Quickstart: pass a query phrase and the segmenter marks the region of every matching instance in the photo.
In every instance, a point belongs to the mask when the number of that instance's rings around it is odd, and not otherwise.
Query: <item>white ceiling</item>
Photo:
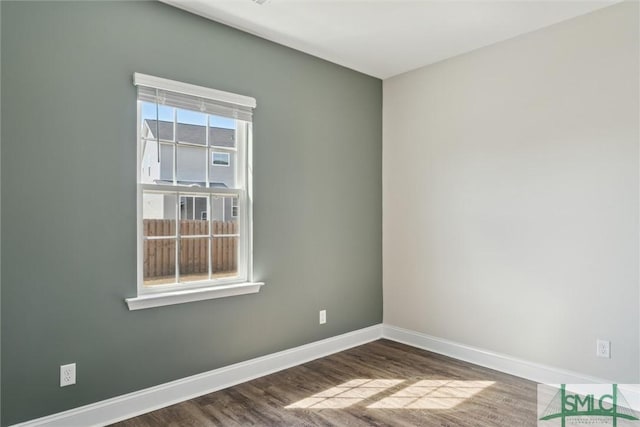
[[[424,0],[420,1],[392,0],[268,0],[261,5],[251,0],[160,0],[169,4],[273,41],[361,72],[383,79],[562,21],[616,3],[616,0],[602,1],[538,1],[516,0],[489,1],[479,0]]]

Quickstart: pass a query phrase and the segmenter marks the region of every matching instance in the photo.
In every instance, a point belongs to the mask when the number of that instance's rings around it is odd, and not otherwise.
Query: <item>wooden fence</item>
[[[144,219],[144,235],[151,237],[167,236],[167,239],[144,240],[144,281],[168,277],[175,276],[176,248],[175,233],[176,220]],[[205,280],[209,272],[208,255],[209,238],[187,238],[183,236],[194,235],[209,235],[209,222],[205,220],[180,220],[180,230],[179,263],[181,276],[188,275],[202,275]],[[213,237],[211,247],[211,262],[212,274],[228,273],[237,272],[237,253],[238,237]],[[213,234],[237,234],[237,221],[212,221]]]

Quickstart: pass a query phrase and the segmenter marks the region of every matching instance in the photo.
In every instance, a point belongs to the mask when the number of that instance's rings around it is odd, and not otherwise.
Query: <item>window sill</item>
[[[124,299],[128,306],[129,310],[137,310],[176,304],[241,295],[253,293],[258,293],[264,284],[263,282],[249,282],[243,283],[203,288],[183,290],[152,294],[146,294],[131,298]]]

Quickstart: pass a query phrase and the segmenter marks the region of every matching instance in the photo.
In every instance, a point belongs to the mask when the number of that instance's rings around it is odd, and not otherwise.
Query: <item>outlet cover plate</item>
[[[64,365],[60,365],[60,387],[72,385],[76,383],[76,363]]]
[[[604,358],[610,358],[610,342],[611,341],[598,339],[597,342],[597,349],[596,353],[597,357]]]

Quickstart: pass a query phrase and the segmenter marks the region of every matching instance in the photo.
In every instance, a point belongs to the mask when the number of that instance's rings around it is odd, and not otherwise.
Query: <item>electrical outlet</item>
[[[319,324],[324,324],[327,322],[326,317],[326,310],[320,310],[319,315]]]
[[[610,358],[610,341],[597,339],[597,349],[596,353],[597,357],[606,358]]]
[[[60,366],[60,387],[72,385],[76,383],[76,363],[69,364]]]

